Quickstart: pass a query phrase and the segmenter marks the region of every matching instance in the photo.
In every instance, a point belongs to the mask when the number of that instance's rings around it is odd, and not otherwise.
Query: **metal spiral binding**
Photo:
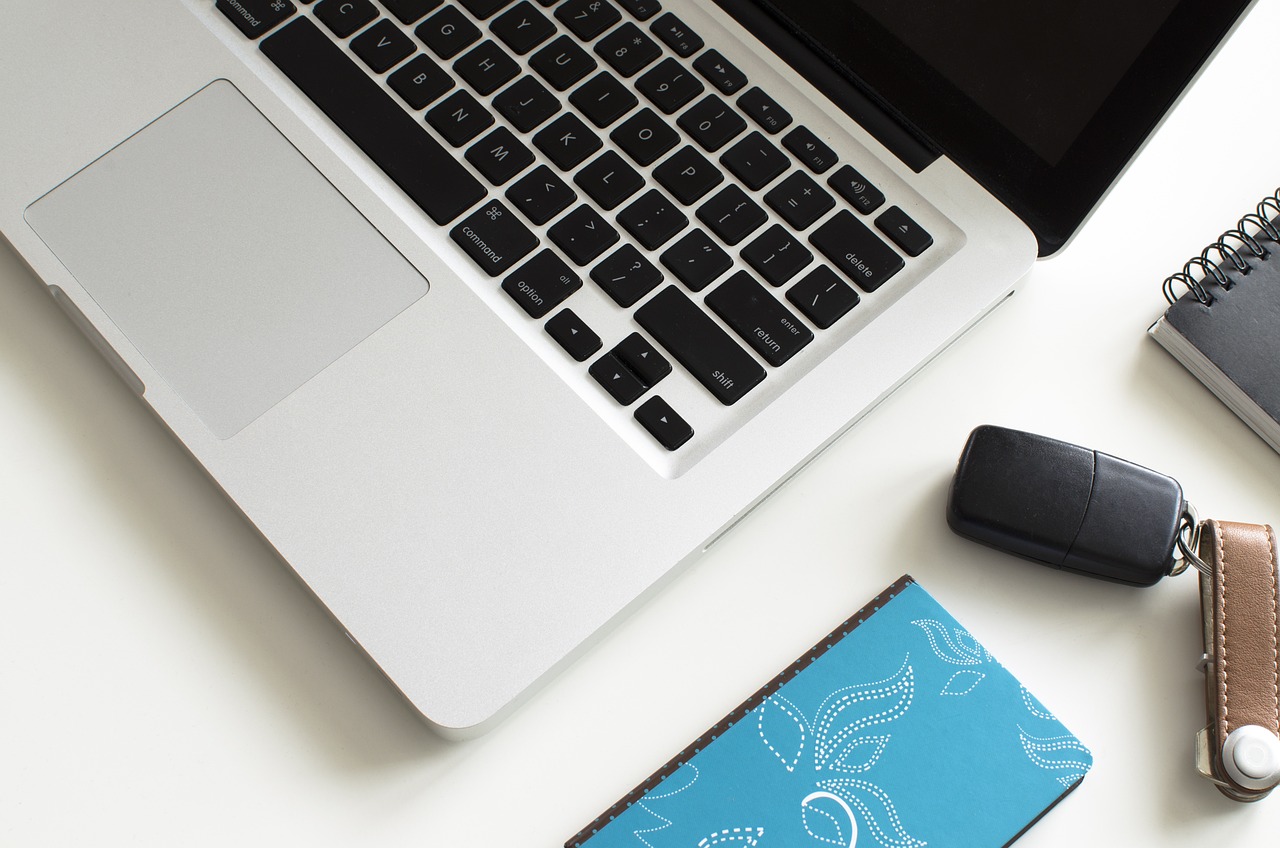
[[[1178,283],[1202,305],[1211,306],[1215,299],[1213,289],[1230,290],[1236,282],[1222,269],[1222,263],[1229,263],[1238,275],[1245,276],[1252,270],[1248,257],[1230,242],[1236,242],[1256,260],[1266,260],[1271,254],[1262,242],[1264,238],[1280,244],[1280,228],[1272,219],[1280,219],[1280,187],[1275,192],[1258,203],[1256,210],[1241,217],[1236,227],[1225,232],[1197,256],[1192,257],[1181,270],[1164,279],[1162,290],[1167,301],[1172,305],[1183,296],[1178,289]],[[1202,273],[1198,280],[1193,272],[1197,267]]]

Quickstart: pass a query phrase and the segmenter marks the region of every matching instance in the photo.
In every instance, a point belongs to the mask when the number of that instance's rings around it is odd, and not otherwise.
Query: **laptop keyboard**
[[[933,244],[931,235],[880,191],[727,58],[656,0],[318,0],[217,0],[216,7],[383,171],[511,298],[594,381],[666,450],[675,451],[690,441],[696,427],[660,396],[674,360],[723,406],[735,405]],[[630,314],[639,330],[610,345],[574,310],[574,295],[589,283]]]

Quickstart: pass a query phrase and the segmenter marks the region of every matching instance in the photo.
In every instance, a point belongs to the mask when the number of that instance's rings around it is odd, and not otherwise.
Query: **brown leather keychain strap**
[[[1210,520],[1205,522],[1200,540],[1200,557],[1211,566],[1211,573],[1202,576],[1202,602],[1205,619],[1206,654],[1211,663],[1207,666],[1211,751],[1215,779],[1228,782],[1223,791],[1240,800],[1255,800],[1270,792],[1269,779],[1252,780],[1238,769],[1242,762],[1247,773],[1259,757],[1270,756],[1256,747],[1234,756],[1224,755],[1223,746],[1239,730],[1229,749],[1245,737],[1265,731],[1280,738],[1280,631],[1277,624],[1280,599],[1277,577],[1277,547],[1275,533],[1269,526]]]

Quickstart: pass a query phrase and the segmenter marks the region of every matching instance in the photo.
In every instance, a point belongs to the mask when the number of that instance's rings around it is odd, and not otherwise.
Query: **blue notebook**
[[[1013,841],[1081,781],[1093,762],[1088,750],[913,579],[906,575],[571,840],[565,848],[772,848],[965,846],[999,848]]]

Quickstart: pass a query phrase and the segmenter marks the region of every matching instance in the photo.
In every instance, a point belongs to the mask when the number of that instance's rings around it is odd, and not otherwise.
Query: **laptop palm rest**
[[[199,91],[28,207],[25,219],[124,336],[218,438],[231,437],[427,292],[427,281],[230,82],[219,80]]]

